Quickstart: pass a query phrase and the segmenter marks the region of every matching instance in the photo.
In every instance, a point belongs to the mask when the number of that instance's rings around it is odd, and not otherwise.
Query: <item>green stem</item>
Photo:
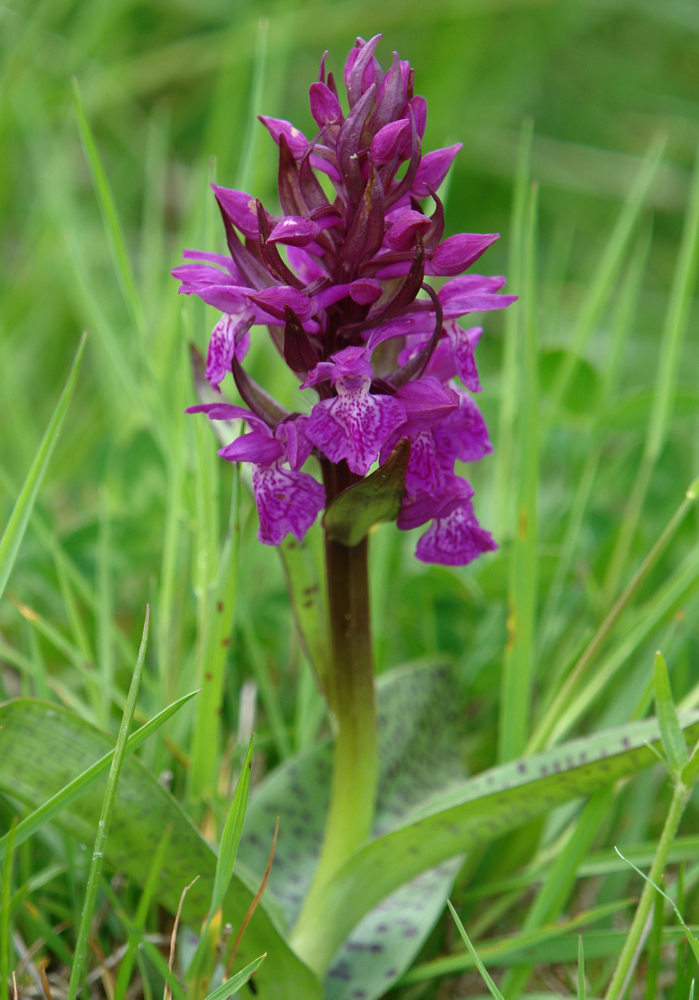
[[[299,955],[315,968],[317,931],[324,918],[316,903],[325,885],[358,847],[369,837],[373,823],[378,775],[378,745],[371,636],[368,576],[368,538],[352,548],[326,538],[328,603],[332,656],[331,668],[325,682],[325,692],[336,726],[336,734],[330,803],[322,849],[314,879],[293,933],[293,945]],[[323,469],[328,503],[355,479],[343,463],[337,466],[324,463]]]
[[[636,912],[604,1000],[618,1000],[625,994],[639,956],[641,942],[650,914],[656,893],[655,887],[646,882]],[[651,882],[658,884],[663,872],[685,808],[693,788],[678,779],[675,787],[671,805],[648,877]]]

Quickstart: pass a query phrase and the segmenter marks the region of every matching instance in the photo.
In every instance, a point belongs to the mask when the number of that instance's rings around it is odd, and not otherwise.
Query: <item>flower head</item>
[[[482,329],[461,327],[462,316],[506,307],[515,297],[499,294],[505,279],[463,274],[498,236],[462,233],[444,239],[444,211],[437,192],[461,146],[457,144],[422,155],[427,102],[413,92],[413,69],[396,55],[385,74],[374,55],[381,35],[366,42],[358,38],[345,63],[346,114],[324,55],[318,80],[310,88],[311,112],[318,130],[310,139],[286,120],[260,117],[279,148],[278,190],[281,214],[273,216],[250,194],[213,186],[225,228],[229,256],[186,251],[189,262],[175,269],[182,293],[195,294],[224,313],[211,335],[206,374],[216,390],[229,370],[249,410],[218,404],[203,407],[214,420],[244,415],[252,430],[220,452],[227,460],[252,462],[261,540],[276,545],[289,530],[301,538],[330,495],[300,467],[312,452],[325,468],[344,463],[356,479],[406,437],[412,443],[399,529],[433,522],[418,544],[419,559],[462,565],[495,544],[477,523],[471,504],[471,486],[453,472],[455,460],[473,461],[492,451],[484,421],[470,393],[480,389],[474,354]],[[303,389],[318,394],[309,416],[289,415],[242,369],[252,327],[265,325]],[[449,278],[437,293],[424,279],[429,275]],[[429,196],[434,206],[429,215],[422,204]]]

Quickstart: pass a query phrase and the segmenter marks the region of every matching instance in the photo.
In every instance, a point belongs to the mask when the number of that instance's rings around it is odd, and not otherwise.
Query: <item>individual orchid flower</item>
[[[221,457],[232,462],[252,462],[252,484],[259,515],[258,539],[266,544],[279,545],[287,533],[293,533],[300,541],[325,504],[325,490],[311,475],[299,471],[311,453],[312,446],[305,433],[308,417],[299,414],[289,421],[279,423],[273,431],[258,417],[243,408],[230,404],[215,403],[198,405],[188,408],[187,413],[204,412],[213,420],[228,420],[242,418],[252,429],[218,451]]]

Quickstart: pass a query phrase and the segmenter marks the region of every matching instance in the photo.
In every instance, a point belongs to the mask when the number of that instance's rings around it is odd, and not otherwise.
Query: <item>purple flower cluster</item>
[[[223,403],[190,407],[216,420],[243,416],[251,430],[219,453],[228,460],[251,462],[262,542],[278,544],[289,531],[300,540],[325,504],[333,500],[338,481],[348,486],[367,474],[374,461],[385,461],[397,443],[406,438],[412,443],[398,527],[406,530],[432,522],[417,544],[417,558],[457,566],[496,546],[473,514],[471,486],[454,472],[454,461],[476,461],[492,450],[484,420],[469,393],[480,389],[474,354],[482,329],[461,327],[460,316],[507,307],[516,297],[497,294],[505,278],[462,275],[498,236],[461,233],[443,240],[444,209],[436,193],[461,145],[420,153],[426,120],[426,99],[413,94],[413,70],[395,52],[392,67],[384,74],[374,54],[380,35],[367,42],[359,39],[347,58],[344,75],[349,109],[344,115],[333,76],[321,61],[319,80],[310,87],[310,106],[319,132],[310,141],[288,121],[261,117],[279,148],[278,188],[282,214],[274,217],[247,193],[213,186],[224,222],[229,256],[185,250],[189,262],[173,270],[185,294],[195,294],[224,314],[211,334],[205,375],[216,389],[230,370],[248,410]],[[251,326],[267,325],[273,341],[305,389],[313,388],[319,398],[308,414],[288,413],[245,373],[242,364],[249,347]],[[301,468],[312,453],[320,460],[326,489]],[[437,292],[425,280],[425,275],[448,278]],[[424,215],[421,204],[429,195],[436,206],[431,216]]]

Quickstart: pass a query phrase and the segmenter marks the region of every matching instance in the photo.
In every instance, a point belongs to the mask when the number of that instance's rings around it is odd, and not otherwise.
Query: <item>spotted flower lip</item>
[[[185,263],[173,270],[183,294],[195,295],[222,312],[209,341],[206,376],[216,390],[231,371],[245,408],[223,403],[190,408],[216,419],[244,418],[250,430],[219,453],[227,460],[251,462],[262,541],[277,545],[288,531],[301,538],[326,502],[323,487],[302,467],[312,455],[324,468],[345,463],[353,476],[363,476],[403,438],[411,441],[404,505],[397,523],[404,531],[432,521],[417,546],[418,559],[462,565],[495,544],[474,518],[471,486],[455,472],[454,463],[475,461],[492,451],[485,422],[470,394],[481,389],[474,353],[483,328],[460,323],[464,317],[509,307],[516,297],[502,294],[505,278],[465,273],[498,238],[497,234],[445,233],[445,214],[437,192],[462,147],[461,142],[422,154],[428,103],[414,92],[414,70],[395,53],[386,72],[376,57],[380,34],[367,41],[359,38],[346,59],[343,75],[347,101],[344,106],[323,54],[318,80],[309,87],[310,108],[316,132],[307,135],[284,118],[259,117],[279,149],[278,214],[271,213],[250,193],[212,185],[224,226],[228,254],[186,250]],[[317,395],[306,414],[288,414],[243,368],[260,326],[267,326],[273,342],[297,378],[302,392]],[[446,278],[435,292],[427,278]]]

